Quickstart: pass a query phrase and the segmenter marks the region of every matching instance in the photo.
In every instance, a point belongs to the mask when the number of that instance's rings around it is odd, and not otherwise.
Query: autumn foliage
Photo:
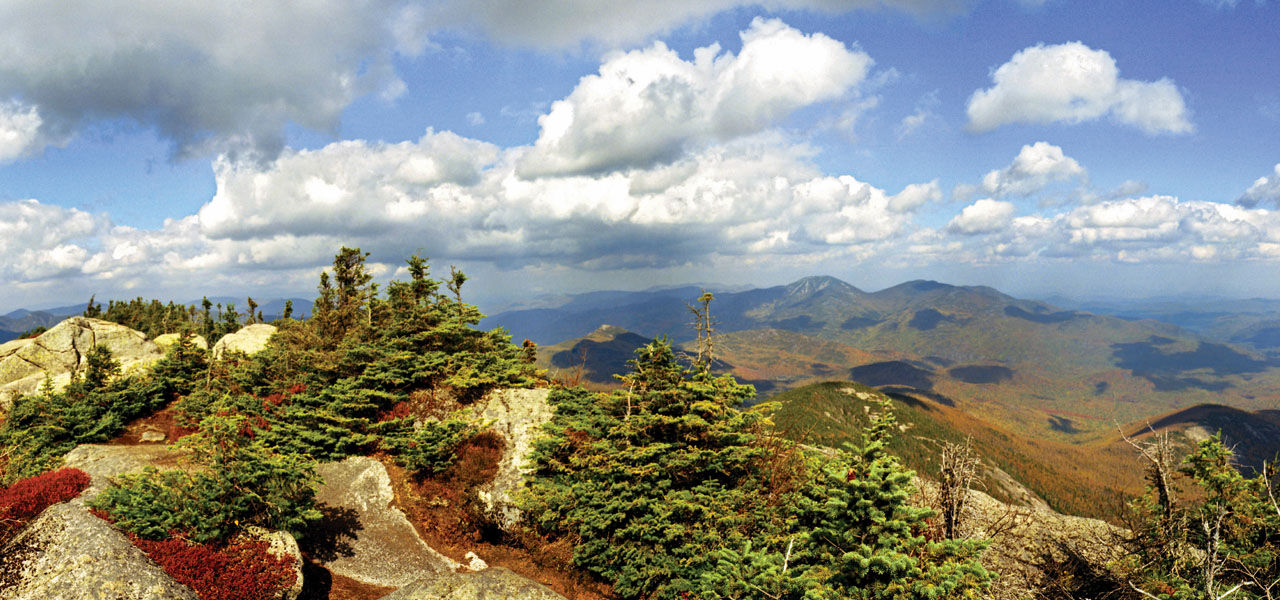
[[[202,600],[266,600],[279,597],[280,593],[294,584],[297,576],[288,557],[273,555],[267,551],[267,542],[259,540],[229,542],[224,545],[208,544],[194,544],[178,537],[156,542],[131,535],[133,543],[159,565],[175,580],[195,590]]]
[[[0,490],[0,539],[6,538],[10,533],[19,529],[49,506],[75,498],[90,484],[90,477],[80,469],[64,468],[18,481],[6,488]]]

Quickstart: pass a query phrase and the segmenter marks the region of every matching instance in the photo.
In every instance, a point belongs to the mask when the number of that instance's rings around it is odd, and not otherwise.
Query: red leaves
[[[378,422],[384,422],[392,420],[411,417],[413,412],[412,406],[409,402],[401,401],[396,404],[390,409],[379,415]]]
[[[90,477],[79,469],[65,468],[15,482],[12,486],[0,491],[0,539],[6,537],[9,532],[19,529],[49,506],[75,498],[90,484]]]
[[[177,581],[195,590],[202,600],[266,600],[277,597],[281,591],[293,585],[297,579],[289,557],[271,555],[267,550],[267,542],[258,540],[229,542],[225,545],[193,544],[179,537],[157,542],[131,536],[134,545],[143,551]]]

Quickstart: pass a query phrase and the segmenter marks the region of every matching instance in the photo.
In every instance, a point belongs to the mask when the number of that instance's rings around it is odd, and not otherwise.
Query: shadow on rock
[[[329,562],[342,557],[349,557],[355,555],[352,543],[356,538],[357,533],[363,528],[359,520],[357,511],[351,508],[322,505],[318,508],[323,515],[322,519],[311,524],[300,541],[300,545],[306,554],[324,562]]]

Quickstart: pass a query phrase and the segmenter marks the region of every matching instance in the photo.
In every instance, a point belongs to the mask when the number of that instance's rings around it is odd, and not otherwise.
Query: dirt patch
[[[495,434],[481,434],[463,446],[455,466],[439,476],[417,480],[391,460],[381,457],[390,477],[396,504],[407,516],[424,541],[441,554],[465,564],[467,552],[474,552],[490,566],[500,566],[545,585],[569,600],[611,600],[615,598],[608,586],[591,580],[572,567],[572,547],[562,542],[550,544],[530,533],[512,537],[477,516],[474,488],[494,477],[502,455],[503,439]]]
[[[149,433],[159,433],[165,437],[159,443],[170,443],[195,432],[195,429],[184,427],[178,421],[179,412],[174,403],[170,403],[167,407],[149,416],[138,418],[126,425],[125,432],[108,442],[107,445],[136,445],[155,442],[143,442],[143,436]]]

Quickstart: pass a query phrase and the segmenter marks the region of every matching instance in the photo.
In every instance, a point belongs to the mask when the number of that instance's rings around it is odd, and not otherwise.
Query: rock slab
[[[566,600],[563,596],[540,584],[502,567],[491,567],[482,571],[473,573],[454,573],[422,579],[404,587],[386,596],[381,600]]]
[[[332,556],[321,557],[322,564],[332,572],[371,585],[397,588],[410,584],[427,575],[451,574],[460,567],[459,563],[433,550],[420,538],[405,514],[393,505],[394,495],[386,468],[376,460],[366,457],[352,457],[340,462],[322,463],[317,469],[324,482],[317,492],[317,500],[330,511],[338,511],[353,518],[354,523],[335,545],[343,549]]]
[[[5,413],[16,397],[36,391],[48,377],[57,389],[64,386],[70,381],[70,373],[86,364],[88,353],[96,346],[104,346],[110,349],[115,360],[119,361],[124,372],[145,367],[163,357],[163,350],[153,342],[147,340],[144,334],[119,324],[85,317],[73,317],[63,321],[34,339],[16,340],[0,345],[0,414]]]
[[[515,502],[515,493],[525,485],[526,465],[532,452],[534,440],[541,435],[541,426],[552,418],[554,411],[547,401],[549,389],[507,389],[497,390],[486,396],[484,408],[480,412],[480,421],[492,423],[491,427],[505,438],[506,446],[493,481],[480,487],[478,496],[492,520],[504,530],[511,530],[519,521],[521,516]]]
[[[0,598],[8,600],[198,600],[195,592],[175,581],[111,525],[88,512],[82,498],[48,508],[0,550]]]

